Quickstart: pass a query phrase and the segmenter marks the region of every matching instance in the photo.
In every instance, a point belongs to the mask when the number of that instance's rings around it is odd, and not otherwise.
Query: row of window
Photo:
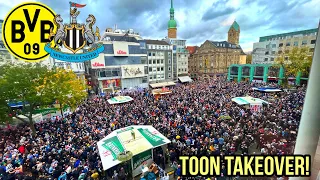
[[[187,68],[183,69],[180,69],[179,67],[178,72],[184,71],[182,72],[187,72]]]
[[[267,41],[279,40],[284,39],[290,39],[295,37],[299,37],[297,36],[292,35],[290,36],[284,36],[272,38],[268,38]],[[317,32],[313,32],[313,33],[304,34],[304,36],[312,36],[317,34]],[[302,34],[301,35],[302,37]]]
[[[148,56],[164,56],[164,52],[148,52]]]
[[[164,67],[149,67],[149,72],[163,71],[164,69]]]
[[[148,49],[156,49],[169,50],[170,48],[170,46],[168,45],[148,45]]]
[[[302,45],[307,45],[308,44],[308,40],[303,40],[301,44]],[[298,41],[294,41],[293,44],[293,46],[299,46],[299,42]],[[286,42],[286,47],[291,46],[291,42]],[[312,40],[311,39],[310,44],[315,44],[316,40]],[[283,47],[284,45],[284,43],[279,43],[279,47]],[[276,48],[273,46],[276,44],[272,44],[272,48]],[[269,45],[267,45],[267,48],[269,48]]]
[[[164,74],[160,75],[156,75],[150,76],[149,77],[150,80],[155,79],[153,80],[160,79],[164,79],[164,77],[165,79]]]
[[[149,64],[163,64],[164,63],[164,59],[159,59],[155,60],[149,60]],[[170,61],[169,65],[171,63]]]
[[[277,53],[275,51],[271,51],[269,52],[268,50],[266,53],[265,51],[265,55],[270,55],[270,53],[271,52],[271,55],[275,55]],[[314,52],[314,48],[310,48],[309,51],[310,52]],[[279,49],[278,54],[282,54],[283,51],[280,50]],[[288,52],[289,54],[289,50],[285,50],[284,52],[287,54]],[[254,54],[254,56],[255,56],[255,55]]]

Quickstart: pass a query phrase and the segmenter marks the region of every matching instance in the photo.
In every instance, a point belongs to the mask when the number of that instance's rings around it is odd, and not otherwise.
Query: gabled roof
[[[154,40],[148,39],[144,41],[147,43],[145,44],[149,44],[164,45],[169,45],[166,41],[158,40]]]
[[[240,51],[241,55],[246,55],[242,49],[240,45],[235,45],[237,44],[230,43],[226,41],[213,41],[207,40],[214,45],[216,47],[223,48],[236,49],[240,49],[241,53]]]
[[[191,54],[195,53],[198,47],[199,46],[187,46],[186,48],[189,52],[189,54]]]

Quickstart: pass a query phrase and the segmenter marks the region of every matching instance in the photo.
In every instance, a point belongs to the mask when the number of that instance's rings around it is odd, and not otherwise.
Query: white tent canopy
[[[158,83],[151,84],[149,85],[153,88],[157,88],[161,87],[162,89],[162,87],[173,86],[177,84],[171,81],[170,82],[166,82]]]
[[[134,99],[129,96],[117,96],[115,97],[114,97],[110,99],[107,100],[109,104],[116,104],[125,103],[133,100]]]
[[[151,126],[136,125],[138,126],[131,126],[113,131],[113,132],[98,142],[98,148],[104,170],[106,170],[122,162],[117,159],[119,154],[125,151],[130,151],[134,156],[157,147],[170,143],[171,141],[164,136]]]
[[[181,80],[179,81],[183,83],[188,82],[192,82],[192,79],[188,76],[181,76],[183,77],[178,77],[178,79]]]
[[[249,104],[251,105],[255,105],[270,104],[269,102],[268,104],[268,102],[258,98],[254,98],[250,96],[245,96],[247,97],[238,97],[232,98],[232,102],[233,101],[240,105],[245,105]]]

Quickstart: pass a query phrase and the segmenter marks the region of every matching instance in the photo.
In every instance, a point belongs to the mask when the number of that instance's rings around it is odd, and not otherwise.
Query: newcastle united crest
[[[76,9],[86,6],[84,5],[70,2],[70,24],[63,24],[63,18],[58,14],[56,15],[53,21],[56,26],[56,32],[51,31],[49,37],[53,44],[49,43],[46,45],[45,50],[49,53],[52,58],[64,61],[73,62],[81,62],[93,59],[97,57],[104,49],[103,44],[98,42],[100,39],[100,34],[99,29],[97,26],[94,32],[93,27],[97,19],[91,14],[89,14],[86,20],[86,24],[81,24],[77,23],[77,16],[81,13]],[[63,52],[62,49],[68,49],[70,53],[66,52]],[[79,50],[82,50],[82,53],[79,53]]]

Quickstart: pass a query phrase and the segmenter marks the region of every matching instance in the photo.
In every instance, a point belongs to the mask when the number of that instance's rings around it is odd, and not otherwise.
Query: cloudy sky
[[[227,40],[227,31],[234,20],[236,20],[240,26],[241,30],[240,39],[240,44],[246,52],[252,50],[253,43],[258,41],[259,37],[280,33],[307,29],[316,28],[320,18],[320,0],[174,0],[175,16],[178,26],[178,38],[187,40],[187,45],[200,45],[206,40],[214,40],[218,41]],[[143,38],[154,39],[163,39],[167,34],[167,24],[169,17],[170,0],[74,0],[74,2],[88,5],[82,9],[78,19],[84,21],[88,14],[94,14],[97,20],[96,24],[102,31],[108,27],[113,27],[116,23],[118,28],[127,29],[132,28],[135,32],[139,32]],[[43,3],[49,5],[56,13],[61,14],[66,23],[69,21],[69,0],[38,0]],[[3,19],[12,7],[28,0],[0,0],[0,18]]]

